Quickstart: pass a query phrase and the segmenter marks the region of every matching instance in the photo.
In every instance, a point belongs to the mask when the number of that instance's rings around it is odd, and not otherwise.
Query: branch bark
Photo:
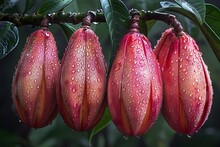
[[[83,20],[88,14],[88,12],[84,13],[65,13],[61,11],[58,12],[45,15],[39,14],[34,14],[30,15],[24,14],[26,15],[21,15],[17,13],[12,14],[4,13],[0,13],[0,21],[9,21],[13,23],[17,26],[29,25],[40,26],[42,21],[47,18],[48,19],[48,23],[68,23],[77,24],[83,21]],[[146,21],[151,20],[159,20],[164,22],[173,27],[175,32],[177,36],[181,35],[183,29],[182,26],[175,16],[170,14],[157,12],[151,11],[142,11],[140,18],[141,19]],[[106,21],[103,13],[101,9],[96,11],[88,11],[93,14],[93,16],[91,20],[91,22],[104,22]]]

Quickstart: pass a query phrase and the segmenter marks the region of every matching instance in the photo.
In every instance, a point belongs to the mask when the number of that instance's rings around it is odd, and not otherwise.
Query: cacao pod
[[[154,50],[162,69],[162,74],[164,86],[164,99],[162,108],[162,112],[165,118],[168,123],[175,131],[179,133],[191,135],[200,129],[206,120],[209,114],[211,108],[212,100],[212,94],[213,94],[211,82],[208,70],[201,56],[201,53],[194,39],[187,34],[183,32],[181,36],[176,36],[172,29],[167,29],[163,34],[161,38],[156,46]]]
[[[114,123],[120,131],[125,135],[139,136],[145,133],[152,125],[156,120],[160,111],[161,106],[162,102],[162,82],[161,73],[158,62],[152,50],[151,45],[148,39],[143,35],[138,32],[136,28],[131,28],[129,33],[126,34],[121,41],[117,52],[110,72],[108,84],[108,105],[111,115],[112,119]]]
[[[56,81],[58,73],[59,68],[59,64],[58,53],[55,41],[53,36],[51,32],[45,29],[41,29],[32,33],[28,39],[25,46],[15,74],[12,85],[12,92],[13,102],[20,117],[20,118],[27,126],[37,128],[43,127],[51,123],[57,113],[56,92]]]
[[[57,92],[58,96],[57,98],[58,102],[59,111],[65,122],[68,125],[73,129],[77,131],[86,131],[94,127],[98,122],[101,118],[106,106],[107,101],[105,97],[106,85],[107,79],[106,74],[106,64],[98,38],[94,32],[87,26],[83,26],[77,30],[73,33],[70,39],[62,60],[60,73],[59,74],[59,79]]]

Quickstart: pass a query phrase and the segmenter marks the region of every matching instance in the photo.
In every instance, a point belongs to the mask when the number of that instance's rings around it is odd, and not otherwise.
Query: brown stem
[[[87,13],[68,13],[60,12],[48,14],[46,15],[38,14],[26,15],[28,14],[22,15],[16,13],[12,14],[6,13],[1,13],[0,11],[0,21],[9,21],[13,23],[17,26],[30,25],[40,26],[43,19],[48,18],[49,18],[49,22],[47,23],[70,23],[77,24],[83,21],[83,19],[89,14]],[[94,14],[94,17],[92,18],[92,22],[105,22],[105,18],[102,12],[98,10],[96,11],[89,12]]]
[[[92,20],[87,20],[82,24],[89,25],[91,24],[87,22],[89,21],[94,22],[106,22],[103,12],[100,10],[96,10],[98,11],[90,11],[86,13],[65,13],[61,11],[54,13],[46,15],[38,14],[26,15],[28,14],[22,15],[20,15],[16,13],[14,14],[0,13],[0,21],[8,21],[13,22],[16,26],[29,25],[34,25],[38,26],[41,25],[42,20],[46,18],[48,18],[49,23],[65,23],[63,22],[77,24],[83,21],[83,20],[86,16],[86,19],[90,19]],[[181,36],[183,30],[182,26],[175,16],[170,14],[157,12],[149,11],[143,11],[131,10],[131,16],[136,15],[134,19],[135,22],[137,22],[141,19],[146,21],[151,20],[160,20],[170,25],[174,28],[174,31],[177,36]],[[134,23],[132,24],[137,26],[130,26],[137,29],[138,29],[138,23]],[[137,13],[141,17],[137,19]],[[87,15],[89,14],[90,16]]]
[[[183,32],[183,28],[181,24],[176,18],[175,16],[167,13],[154,12],[150,11],[141,11],[144,13],[140,13],[144,15],[141,15],[141,19],[146,20],[159,20],[164,22],[168,24],[169,25],[171,25],[174,29],[174,31],[177,36],[181,36]]]

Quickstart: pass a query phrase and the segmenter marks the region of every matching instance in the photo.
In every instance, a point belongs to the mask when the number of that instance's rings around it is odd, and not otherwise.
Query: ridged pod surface
[[[199,130],[206,120],[209,114],[211,108],[213,91],[209,74],[207,67],[203,61],[201,54],[197,45],[195,41],[188,34],[184,33],[180,36],[175,35],[172,29],[167,29],[163,34],[157,45],[154,50],[162,69],[162,73],[164,86],[164,99],[162,109],[163,114],[165,118],[168,123],[173,129],[179,133],[184,134],[192,135]]]
[[[68,125],[73,129],[77,131],[86,131],[94,127],[98,122],[101,118],[106,106],[107,101],[105,97],[106,85],[107,80],[106,65],[100,44],[96,35],[89,27],[81,27],[73,33],[70,39],[62,60],[61,69],[59,75],[58,90],[57,88],[58,98],[57,96],[59,110],[62,117],[67,125]]]
[[[112,66],[109,77],[108,86],[108,105],[111,115],[112,119],[114,123],[120,131],[122,133],[127,136],[139,136],[144,134],[152,125],[156,120],[160,111],[161,106],[162,102],[162,82],[161,73],[158,62],[152,50],[151,45],[147,38],[143,35],[139,33],[136,29],[134,29],[125,35],[120,43],[119,47]]]
[[[59,64],[58,53],[55,40],[51,32],[45,29],[41,29],[32,33],[28,39],[25,46],[15,74],[12,85],[12,92],[13,102],[15,106],[20,118],[27,126],[36,128],[40,128],[45,126],[51,123],[57,113],[56,92],[56,81],[58,73],[59,68]]]

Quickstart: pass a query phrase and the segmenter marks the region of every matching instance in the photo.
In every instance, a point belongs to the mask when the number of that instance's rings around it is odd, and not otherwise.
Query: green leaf
[[[28,12],[34,5],[36,1],[34,0],[26,0],[25,9],[23,13],[24,14]]]
[[[73,0],[48,0],[46,1],[45,1],[41,7],[39,9],[37,13],[40,14],[45,14],[55,12],[64,8],[70,4]]]
[[[108,27],[112,45],[112,49],[111,58],[109,69],[110,69],[115,55],[120,42],[123,36],[128,32],[129,26],[129,12],[127,8],[124,3],[120,0],[100,0],[102,9],[105,16]]]
[[[147,21],[141,20],[139,22],[139,29],[141,33],[147,36],[148,32],[148,30]],[[142,11],[140,11],[140,13],[145,13]],[[140,14],[143,15],[145,14]]]
[[[146,21],[140,20],[139,24],[139,28],[140,32],[146,36],[148,35],[148,33],[152,27],[153,27],[156,22],[155,20]],[[143,13],[145,12],[141,11],[139,12],[142,13],[142,14],[140,15],[146,15],[144,14]]]
[[[189,18],[189,19],[194,20],[195,23],[196,21],[196,24],[200,24],[199,20],[198,19],[194,14],[189,11],[187,11],[185,10],[175,3],[174,3],[167,1],[162,1],[161,3],[160,1],[161,7],[162,5],[162,8],[155,10],[161,12],[165,12],[169,11],[178,13],[183,15]]]
[[[59,24],[64,34],[67,41],[67,43],[69,39],[73,33],[76,29],[71,25],[67,23],[62,23],[64,24]]]
[[[141,33],[147,36],[148,32],[148,28],[147,23],[146,21],[140,20],[139,25],[139,29]]]
[[[111,121],[111,117],[108,109],[106,109],[105,113],[102,119],[90,133],[89,131],[89,143],[91,146],[92,142],[92,137],[103,129],[109,125]]]
[[[220,36],[220,10],[215,6],[211,4],[206,4],[206,14],[205,21],[218,36]]]
[[[174,12],[184,15],[186,17],[187,17],[193,21],[198,25],[202,24],[203,23],[203,19],[201,18],[203,17],[204,13],[203,15],[202,13],[202,17],[200,15],[198,11],[199,10],[197,10],[190,4],[183,0],[180,1],[180,0],[179,0],[178,4],[167,1],[164,1],[160,2],[160,3],[162,7],[162,8],[155,10],[158,11],[163,11],[161,12],[168,11]],[[201,9],[200,11],[202,11]],[[204,6],[204,3],[203,4]]]
[[[17,28],[13,23],[5,21],[1,21],[0,24],[0,33],[1,31],[0,36],[0,59],[1,59],[11,52],[17,45],[19,41],[19,33]]]
[[[64,8],[64,12],[66,13],[71,12],[79,12],[79,8],[77,0],[73,0],[69,5]]]
[[[129,4],[133,6],[132,7],[136,8],[134,9],[143,10],[147,10],[147,4],[149,0],[137,0],[139,1],[135,0],[131,0],[130,3],[132,4]]]
[[[220,61],[220,10],[215,6],[210,4],[206,4],[206,13],[205,22],[204,24],[200,26],[201,30],[206,38],[209,44],[212,48],[215,54],[219,61]]]
[[[155,24],[157,22],[154,20],[149,20],[151,21],[147,21],[148,33]]]
[[[220,40],[218,35],[217,37],[217,35],[207,23],[206,22],[204,23],[200,26],[201,30],[206,38],[208,42],[215,54],[219,61],[220,63]]]
[[[19,1],[17,0],[1,0],[0,3],[0,11],[6,11],[4,10],[9,9],[15,6],[15,4]]]
[[[205,17],[206,9],[204,0],[174,0],[184,9],[190,11],[190,12],[195,14],[202,24],[205,20]]]
[[[97,1],[95,0],[77,0],[77,4],[78,6],[79,12],[87,12],[87,11],[92,9],[93,10],[100,9],[100,4],[98,0]]]

